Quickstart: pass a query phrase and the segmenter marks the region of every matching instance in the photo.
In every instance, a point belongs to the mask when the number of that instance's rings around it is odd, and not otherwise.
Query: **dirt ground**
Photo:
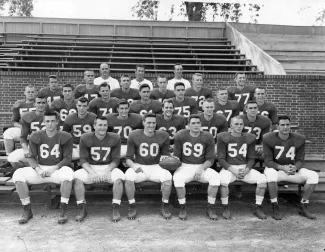
[[[74,219],[78,209],[72,200],[69,205],[69,221],[64,225],[57,224],[58,209],[47,209],[45,204],[37,203],[33,205],[34,218],[24,225],[18,225],[17,220],[21,214],[21,206],[18,202],[0,204],[2,222],[0,226],[0,252],[15,251],[63,251],[67,252],[74,251],[82,252],[87,251],[178,251],[272,251],[325,251],[325,197],[314,198],[310,208],[317,216],[317,220],[309,220],[298,215],[296,206],[283,199],[280,200],[281,208],[286,217],[281,221],[276,221],[271,218],[271,205],[265,201],[263,205],[268,218],[266,221],[259,220],[252,214],[254,205],[252,197],[241,199],[230,198],[230,205],[233,216],[233,220],[224,220],[221,216],[222,210],[219,201],[217,210],[220,217],[218,221],[211,221],[205,217],[205,201],[188,201],[188,209],[189,217],[187,221],[182,221],[177,218],[178,209],[171,208],[174,217],[170,220],[163,220],[159,214],[160,201],[141,201],[138,205],[138,216],[136,220],[130,221],[126,218],[127,204],[123,202],[121,208],[122,220],[117,223],[111,222],[111,205],[109,200],[89,202],[88,212],[90,216],[82,223],[77,223]]]

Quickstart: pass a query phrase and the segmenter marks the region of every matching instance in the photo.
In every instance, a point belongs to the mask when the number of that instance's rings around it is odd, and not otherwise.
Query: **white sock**
[[[186,198],[182,198],[184,199],[178,199],[180,205],[181,204],[185,204],[186,202]]]
[[[129,199],[129,204],[134,204],[135,203],[135,199],[131,199],[130,201]]]
[[[20,199],[22,203],[22,205],[26,205],[30,204],[30,197],[26,197],[28,198]]]
[[[170,201],[167,199],[162,199],[163,204],[164,203],[168,203]]]
[[[271,198],[271,203],[277,203],[277,198],[273,198],[272,200]]]
[[[117,204],[120,205],[121,204],[121,200],[113,199],[112,202],[113,204]]]
[[[78,200],[80,201],[76,201],[77,205],[84,203],[86,203],[86,201],[84,200]]]
[[[228,198],[230,197],[225,197],[227,198],[221,198],[222,205],[228,205]]]
[[[61,203],[63,203],[68,204],[69,200],[69,198],[67,198],[61,197]]]
[[[208,203],[211,204],[215,204],[216,198],[215,198],[208,196]]]
[[[256,195],[256,203],[257,205],[261,205],[263,201],[264,197],[262,196],[260,196]]]
[[[302,198],[301,203],[308,204],[309,202],[310,201]]]

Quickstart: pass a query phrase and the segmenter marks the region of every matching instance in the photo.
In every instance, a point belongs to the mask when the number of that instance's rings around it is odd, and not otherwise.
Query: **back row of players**
[[[265,89],[254,89],[245,85],[245,74],[240,73],[236,75],[237,86],[226,89],[219,88],[217,103],[212,98],[212,92],[203,86],[202,74],[194,74],[192,80],[193,87],[185,88],[184,82],[174,82],[174,92],[167,90],[167,80],[165,76],[158,76],[157,81],[159,89],[152,90],[149,83],[141,83],[139,90],[131,89],[129,76],[121,76],[121,87],[111,91],[111,83],[103,83],[96,87],[93,82],[94,71],[85,70],[86,85],[79,85],[74,91],[71,85],[64,85],[62,89],[63,98],[54,99],[53,82],[57,85],[57,78],[51,75],[49,91],[53,96],[45,96],[43,89],[39,93],[34,102],[34,111],[21,115],[21,141],[23,149],[9,153],[8,161],[16,168],[26,166],[24,158],[32,159],[31,169],[28,173],[25,167],[16,171],[14,177],[19,195],[26,208],[20,222],[25,223],[32,217],[26,183],[40,183],[38,179],[29,181],[33,169],[36,177],[50,177],[64,165],[57,166],[59,159],[69,156],[69,150],[61,151],[61,141],[56,148],[49,147],[48,141],[42,142],[53,125],[44,116],[47,100],[49,107],[60,113],[60,126],[71,135],[73,144],[72,159],[80,159],[83,169],[76,171],[74,176],[59,176],[62,185],[62,209],[59,222],[66,222],[65,210],[71,185],[65,185],[74,179],[77,202],[81,209],[76,219],[83,220],[86,215],[83,183],[107,181],[114,183],[113,220],[119,220],[118,207],[122,193],[121,180],[125,180],[126,193],[129,199],[130,207],[128,215],[130,219],[135,218],[134,182],[149,180],[162,183],[163,202],[161,213],[165,218],[169,218],[168,201],[171,184],[171,174],[158,166],[160,155],[170,155],[170,142],[174,147],[174,155],[184,163],[173,175],[181,207],[179,219],[187,219],[185,204],[185,184],[193,180],[209,183],[207,216],[211,219],[217,219],[214,207],[217,190],[221,183],[221,200],[224,207],[223,218],[231,218],[228,207],[228,184],[238,179],[251,183],[257,183],[255,215],[262,220],[266,218],[261,207],[267,182],[268,182],[273,206],[273,218],[281,219],[277,203],[276,181],[285,180],[300,182],[307,182],[300,212],[310,218],[315,218],[306,208],[310,195],[318,181],[317,173],[301,168],[304,154],[304,137],[290,133],[290,118],[280,120],[283,130],[277,133],[278,142],[273,134],[270,138],[270,147],[263,151],[271,156],[265,157],[269,171],[264,172],[266,176],[251,168],[254,164],[254,152],[258,155],[262,154],[262,136],[278,123],[275,106],[265,101]],[[117,169],[120,155],[125,156],[129,167],[125,174]],[[220,174],[209,168],[213,165],[217,146],[219,162],[223,169]],[[32,103],[31,86],[27,86],[25,91],[27,104]],[[28,141],[38,134],[35,148],[28,148]],[[16,121],[15,127],[7,130],[4,135],[6,140],[15,140],[7,137],[20,123]],[[22,102],[14,104],[14,117],[18,110],[27,109],[20,106]],[[118,140],[107,132],[107,127],[119,135]],[[246,115],[237,116],[245,104]],[[44,171],[41,165],[50,166],[51,173]],[[45,122],[46,131],[40,131],[28,137],[32,132],[42,129]],[[283,134],[287,136],[286,143],[280,139]],[[99,173],[103,169],[110,172],[105,175]],[[231,119],[231,129],[228,133],[228,123]],[[114,91],[121,100],[113,97]],[[272,119],[259,115],[258,111]],[[163,134],[155,129],[167,131]],[[48,114],[53,122],[53,114]],[[107,141],[97,141],[107,137]],[[237,101],[227,99],[236,97]],[[263,106],[271,109],[261,110]],[[255,94],[256,101],[251,101]],[[52,154],[56,160],[49,158]],[[150,112],[158,113],[157,117]],[[197,115],[198,110],[204,112]],[[120,140],[122,147],[118,147]],[[112,144],[117,146],[114,150]]]

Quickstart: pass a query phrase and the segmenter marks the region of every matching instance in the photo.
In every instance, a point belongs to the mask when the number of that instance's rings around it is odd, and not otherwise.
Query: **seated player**
[[[108,128],[107,117],[96,117],[94,124],[95,132],[86,133],[81,136],[80,143],[80,162],[83,168],[74,172],[74,189],[79,212],[75,219],[82,222],[87,215],[85,196],[85,189],[84,184],[103,183],[108,183],[113,184],[113,213],[112,218],[115,222],[120,220],[119,206],[120,204],[123,191],[123,186],[124,174],[118,167],[120,156],[120,150],[121,144],[119,135],[107,131]]]
[[[163,114],[159,115],[157,115],[157,120],[156,129],[165,131],[169,134],[170,142],[171,152],[173,152],[174,138],[176,133],[181,130],[185,129],[186,121],[184,117],[180,115],[173,114],[174,110],[174,104],[172,100],[168,99],[165,99],[163,103]]]
[[[198,113],[198,109],[196,101],[193,98],[184,96],[185,92],[185,87],[184,83],[180,82],[176,82],[175,85],[174,91],[176,96],[170,99],[174,102],[174,114],[182,115],[187,120],[191,114],[195,114]]]
[[[28,185],[50,183],[60,184],[61,197],[60,212],[58,223],[62,224],[67,222],[67,217],[66,212],[72,186],[73,174],[73,170],[69,167],[71,163],[72,147],[72,138],[68,133],[58,130],[59,116],[56,112],[47,112],[44,116],[44,121],[46,130],[40,130],[32,133],[29,140],[30,155],[29,162],[30,167],[21,168],[15,171],[13,178],[18,194],[24,208],[23,214],[18,221],[21,224],[27,223],[33,216],[31,208]]]
[[[195,73],[192,77],[192,87],[185,90],[185,96],[191,97],[195,99],[197,103],[197,106],[199,111],[203,111],[202,107],[203,105],[203,101],[208,98],[213,98],[212,92],[211,89],[208,88],[203,86],[203,75],[199,73]]]
[[[176,63],[174,66],[174,78],[169,80],[167,85],[167,89],[174,91],[174,84],[178,82],[180,82],[184,83],[186,89],[191,87],[191,85],[189,81],[183,78],[182,79],[183,68],[181,64],[180,63]]]
[[[160,74],[157,78],[157,83],[159,88],[156,88],[151,91],[150,96],[151,99],[158,100],[161,102],[162,102],[166,99],[172,98],[175,97],[175,93],[172,91],[167,89],[167,77],[164,75]]]
[[[303,194],[300,206],[299,213],[300,214],[310,219],[315,219],[316,217],[314,214],[310,213],[307,207],[311,196],[319,180],[319,176],[316,172],[303,167],[305,152],[305,142],[306,140],[304,136],[300,134],[290,132],[290,125],[291,121],[288,116],[278,116],[278,121],[277,126],[278,132],[270,132],[263,136],[263,146],[264,150],[266,167],[264,172],[266,176],[268,184],[268,188],[272,205],[273,211],[272,217],[276,220],[281,220],[283,217],[279,210],[278,201],[277,203],[278,189],[277,182],[283,181],[300,184],[304,184]]]
[[[131,83],[129,75],[122,75],[120,79],[120,86],[122,87],[112,90],[111,95],[111,97],[115,97],[119,99],[124,99],[131,103],[135,100],[140,100],[141,98],[139,94],[139,90],[134,88],[130,88]]]
[[[40,89],[38,95],[40,96],[44,96],[46,97],[48,106],[50,106],[53,101],[57,99],[60,99],[62,94],[62,90],[58,85],[58,79],[56,75],[50,75],[49,78],[49,86]]]
[[[28,164],[29,153],[28,142],[28,138],[31,133],[35,131],[39,131],[44,129],[44,120],[43,116],[47,106],[46,97],[38,95],[35,99],[34,103],[35,111],[32,111],[24,113],[21,118],[22,129],[20,138],[20,142],[22,147],[21,149],[17,149],[10,153],[7,160],[11,163],[12,167],[15,169],[27,166]]]
[[[83,96],[86,97],[89,101],[89,103],[92,99],[100,97],[99,96],[99,87],[94,84],[94,72],[95,71],[88,69],[84,71],[84,79],[86,83],[87,84],[82,84],[78,85],[75,89],[74,94],[75,99],[77,99]]]
[[[110,85],[111,90],[113,90],[119,88],[120,88],[119,81],[113,78],[109,75],[110,73],[110,67],[108,63],[102,63],[100,66],[100,77],[95,78],[94,80],[94,84],[96,85],[100,85],[105,82]]]
[[[215,112],[218,114],[222,114],[227,118],[228,124],[229,126],[230,124],[230,119],[238,115],[239,115],[239,104],[237,101],[228,99],[228,92],[226,88],[222,88],[222,87],[218,89],[217,94],[217,100],[215,103]]]
[[[143,128],[142,120],[142,116],[138,114],[133,113],[129,113],[130,109],[130,105],[129,104],[126,100],[122,99],[121,101],[120,99],[117,109],[118,113],[116,114],[108,114],[106,115],[108,123],[108,126],[114,130],[111,131],[120,135],[121,143],[121,158],[125,158],[126,157],[127,147],[127,140],[131,132],[137,129],[139,129]]]
[[[265,175],[252,168],[254,164],[255,136],[250,133],[243,133],[243,129],[244,125],[243,120],[239,115],[231,119],[231,132],[223,132],[218,134],[218,160],[221,167],[220,176],[221,184],[220,189],[221,201],[224,209],[223,212],[223,217],[230,220],[231,216],[228,206],[229,184],[237,180],[243,181],[250,184],[257,184],[256,191],[256,204],[254,214],[260,219],[265,219],[267,218],[262,209],[261,205],[264,197],[266,186],[266,179]]]
[[[79,146],[80,138],[82,134],[92,132],[93,130],[93,124],[96,117],[96,114],[89,112],[88,111],[88,99],[85,97],[80,97],[77,101],[77,113],[74,113],[67,116],[63,125],[63,131],[65,131],[71,134],[73,138],[73,145],[72,160],[78,160],[79,158]]]
[[[131,88],[140,89],[140,86],[144,84],[147,84],[150,88],[150,90],[153,90],[153,85],[151,81],[144,78],[145,70],[145,66],[141,64],[137,64],[135,70],[135,74],[136,78],[132,80],[131,81]]]
[[[8,155],[12,152],[14,151],[15,146],[15,142],[19,142],[20,139],[22,126],[21,121],[21,117],[24,113],[35,110],[34,103],[35,98],[36,94],[36,90],[34,86],[32,85],[27,85],[24,92],[25,98],[25,100],[19,100],[14,103],[12,110],[12,120],[11,118],[12,127],[9,128],[5,130],[3,134],[4,142],[4,146],[6,151],[6,155]],[[6,163],[0,166],[2,168],[6,168],[11,167],[11,163],[7,161]]]
[[[172,186],[172,176],[169,171],[159,166],[161,156],[170,156],[169,147],[169,134],[163,131],[156,131],[156,115],[152,113],[148,113],[143,116],[143,121],[144,129],[139,129],[131,132],[127,141],[127,147],[126,164],[130,167],[125,174],[125,189],[129,204],[128,219],[135,219],[136,215],[135,192],[135,183],[139,183],[145,181],[151,181],[161,183],[162,201],[161,213],[163,218],[167,219],[171,218],[171,214],[169,210],[169,198]]]
[[[133,101],[130,105],[130,112],[133,113],[137,113],[143,116],[144,114],[149,113],[161,113],[162,105],[161,101],[150,99],[150,88],[148,84],[142,84],[139,89],[139,93],[141,97],[141,100],[137,100]]]
[[[194,114],[189,117],[189,123],[188,121],[189,128],[182,130],[175,135],[174,144],[174,156],[178,157],[183,164],[175,171],[173,178],[180,206],[180,212],[178,216],[181,220],[187,220],[185,184],[194,181],[198,181],[202,183],[209,183],[207,192],[208,194],[208,205],[206,213],[209,218],[213,220],[217,220],[217,215],[214,209],[217,192],[220,185],[220,178],[218,173],[214,170],[210,168],[213,165],[215,157],[215,153],[214,149],[215,145],[213,136],[209,133],[201,130],[201,120],[198,114]]]
[[[89,112],[91,112],[95,114],[100,117],[110,113],[116,113],[116,107],[117,109],[119,99],[114,97],[110,97],[110,86],[106,83],[102,83],[99,87],[99,91],[100,97],[93,99],[89,104]]]
[[[63,128],[63,124],[67,116],[69,115],[77,112],[77,106],[76,108],[77,100],[74,99],[73,94],[73,86],[70,84],[65,84],[62,88],[62,92],[63,98],[58,99],[54,100],[51,104],[50,109],[55,111],[59,113],[60,117],[60,128]]]

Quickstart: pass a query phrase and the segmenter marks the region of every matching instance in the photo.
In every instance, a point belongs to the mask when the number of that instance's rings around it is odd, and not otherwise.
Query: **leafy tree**
[[[12,16],[26,16],[30,17],[34,7],[33,0],[0,0],[0,11],[1,15],[2,13],[5,9],[5,5],[8,4],[9,8],[9,15]]]

